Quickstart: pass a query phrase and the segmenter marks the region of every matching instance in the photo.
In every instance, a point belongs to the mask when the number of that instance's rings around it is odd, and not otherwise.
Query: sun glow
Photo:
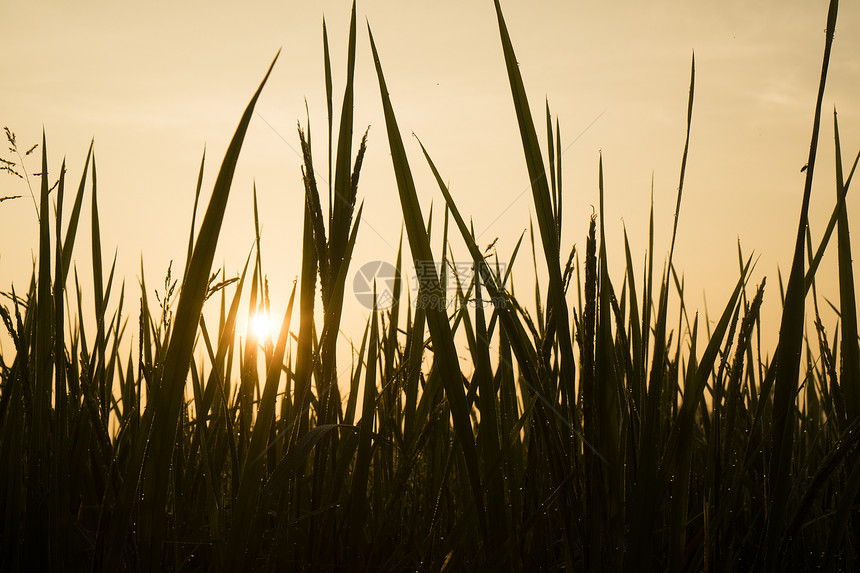
[[[260,311],[253,316],[251,323],[251,327],[254,334],[260,342],[271,341],[276,332],[276,327],[273,322],[271,317],[266,311]]]

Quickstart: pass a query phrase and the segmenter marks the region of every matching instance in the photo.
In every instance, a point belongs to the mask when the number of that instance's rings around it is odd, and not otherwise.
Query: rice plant
[[[22,155],[7,129],[14,152],[1,169],[28,179],[24,158],[40,150],[38,257],[27,290],[6,292],[0,315],[15,347],[0,359],[0,555],[3,570],[188,571],[285,570],[540,570],[639,571],[856,570],[860,551],[860,426],[860,354],[846,197],[860,154],[845,164],[834,110],[835,199],[832,217],[816,249],[808,230],[808,211],[838,2],[831,1],[798,229],[776,348],[762,348],[760,311],[766,283],[750,284],[755,259],[738,251],[738,277],[713,329],[702,332],[673,261],[694,112],[695,59],[692,64],[672,240],[656,277],[653,212],[644,268],[637,268],[625,233],[623,262],[607,258],[602,157],[599,163],[598,205],[580,249],[562,251],[562,134],[547,105],[545,156],[499,0],[495,1],[499,31],[539,232],[530,234],[532,253],[544,257],[548,276],[537,276],[533,308],[515,297],[511,273],[523,236],[502,267],[490,248],[481,249],[430,151],[418,140],[419,161],[433,176],[445,206],[442,239],[430,236],[432,214],[422,214],[413,171],[383,71],[384,50],[368,31],[408,247],[395,261],[398,277],[406,256],[423,269],[416,300],[404,299],[402,280],[395,280],[390,304],[374,302],[351,365],[348,388],[337,384],[338,335],[362,212],[358,185],[368,137],[356,138],[353,118],[357,23],[353,4],[339,123],[335,131],[331,53],[323,24],[329,188],[320,190],[309,118],[298,126],[304,212],[300,268],[276,336],[270,341],[238,329],[239,317],[269,308],[255,190],[255,242],[240,274],[229,276],[213,262],[245,133],[274,61],[244,110],[207,202],[201,189],[206,159],[201,160],[184,268],[170,266],[154,301],[142,271],[136,305],[101,254],[95,151],[91,147],[73,199],[66,198],[66,169],[49,170],[46,139]],[[820,316],[815,273],[834,233],[838,260],[838,330],[827,333]],[[94,316],[85,316],[74,250],[85,197],[89,195]],[[465,248],[476,270],[469,280],[449,271],[451,252]],[[465,340],[471,369],[461,367],[457,340]],[[613,285],[611,269],[625,277]],[[812,316],[813,337],[803,327]]]

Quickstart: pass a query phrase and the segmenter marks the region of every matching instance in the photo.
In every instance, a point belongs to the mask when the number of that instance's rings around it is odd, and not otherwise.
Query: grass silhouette
[[[655,278],[653,218],[646,267],[635,269],[625,234],[625,280],[612,285],[605,245],[602,159],[599,208],[592,218],[583,252],[561,253],[562,137],[546,106],[548,156],[543,155],[508,29],[496,0],[499,30],[539,228],[531,249],[544,251],[550,290],[530,313],[513,293],[509,276],[523,237],[504,266],[479,245],[426,147],[418,142],[445,202],[441,255],[436,256],[418,195],[373,36],[368,29],[409,251],[423,270],[415,303],[402,297],[401,252],[390,298],[382,309],[375,300],[345,389],[337,385],[338,334],[362,211],[358,189],[367,133],[353,150],[353,93],[357,28],[353,5],[342,110],[335,134],[330,53],[323,25],[328,119],[328,202],[315,177],[310,126],[298,126],[305,198],[301,272],[274,338],[259,340],[251,320],[241,344],[237,325],[243,296],[249,296],[249,315],[269,308],[255,195],[256,242],[238,277],[224,277],[212,264],[245,131],[274,62],[251,99],[228,148],[195,235],[205,158],[201,163],[185,265],[181,275],[169,268],[155,314],[141,273],[136,346],[125,354],[127,299],[111,268],[106,278],[99,231],[96,165],[91,147],[71,208],[66,207],[65,166],[50,187],[44,136],[41,145],[38,259],[27,292],[9,292],[0,312],[15,354],[0,357],[0,555],[3,570],[464,570],[713,570],[852,569],[859,558],[857,493],[860,488],[860,357],[846,196],[858,159],[845,174],[835,114],[836,203],[822,242],[813,250],[807,219],[837,2],[832,0],[798,230],[774,360],[762,359],[760,310],[765,288],[747,284],[755,261],[739,254],[739,276],[713,330],[704,335],[688,309],[673,261],[675,233],[663,268]],[[72,256],[87,188],[90,196],[95,316],[67,306],[70,292],[82,300],[78,275],[71,284]],[[827,335],[820,320],[815,273],[834,233],[838,258],[840,331]],[[449,270],[449,253],[458,233],[477,270],[468,282]],[[693,60],[675,218],[680,216],[695,92]],[[466,338],[472,373],[464,373],[454,344],[457,336]],[[15,159],[3,160],[2,170],[21,174],[23,158],[9,129]],[[808,298],[817,338],[803,337]],[[203,307],[221,304],[217,324],[206,323]],[[679,328],[668,323],[676,304]]]

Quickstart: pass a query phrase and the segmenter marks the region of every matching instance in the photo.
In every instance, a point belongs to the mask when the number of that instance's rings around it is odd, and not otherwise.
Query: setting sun
[[[264,311],[260,311],[254,315],[251,321],[251,328],[254,334],[260,342],[270,341],[275,337],[277,330],[270,315]]]

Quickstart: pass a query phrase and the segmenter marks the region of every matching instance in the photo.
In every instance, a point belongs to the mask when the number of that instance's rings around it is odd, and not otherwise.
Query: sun
[[[276,331],[270,315],[264,311],[259,311],[252,317],[251,326],[254,334],[260,342],[271,341]]]

